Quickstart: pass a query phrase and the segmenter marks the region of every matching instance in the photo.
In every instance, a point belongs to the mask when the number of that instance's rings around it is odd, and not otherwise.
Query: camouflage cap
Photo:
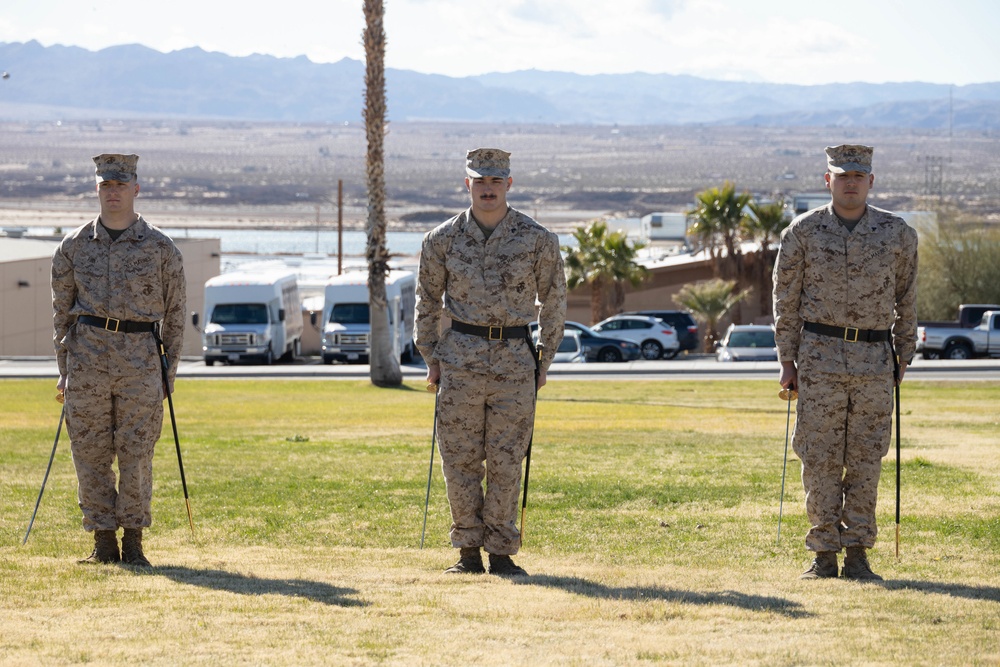
[[[510,153],[499,149],[491,148],[478,148],[467,152],[466,172],[470,178],[485,177],[497,177],[507,179],[510,175]]]
[[[134,154],[101,154],[92,158],[96,166],[95,174],[97,183],[108,180],[124,182],[131,182],[137,178],[136,167],[139,156]]]
[[[855,171],[870,174],[872,170],[871,166],[873,151],[873,147],[861,145],[841,145],[825,148],[827,158],[828,170],[832,173],[841,173]]]

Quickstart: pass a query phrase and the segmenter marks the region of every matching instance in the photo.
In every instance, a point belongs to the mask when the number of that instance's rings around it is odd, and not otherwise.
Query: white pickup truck
[[[978,326],[971,328],[925,326],[918,327],[917,338],[917,351],[926,359],[949,359],[958,360],[979,357],[1000,357],[1000,310],[985,311]]]

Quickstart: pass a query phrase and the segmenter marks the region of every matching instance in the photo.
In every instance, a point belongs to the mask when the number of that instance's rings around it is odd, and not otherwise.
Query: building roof
[[[51,258],[60,240],[52,238],[16,238],[0,236],[0,262],[7,262],[29,260],[34,259]]]

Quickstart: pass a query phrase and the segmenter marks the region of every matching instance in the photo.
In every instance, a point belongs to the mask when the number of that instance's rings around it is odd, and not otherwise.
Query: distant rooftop
[[[43,258],[51,258],[60,240],[56,239],[20,238],[0,235],[0,262],[18,261]]]

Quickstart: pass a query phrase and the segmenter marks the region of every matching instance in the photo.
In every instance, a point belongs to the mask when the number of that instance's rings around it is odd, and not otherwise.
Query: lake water
[[[336,260],[338,249],[338,235],[336,230],[244,230],[201,228],[180,228],[160,227],[164,232],[173,238],[220,238],[224,272],[234,265],[248,260],[287,255],[325,255]],[[419,254],[424,232],[410,232],[388,231],[387,236],[387,247],[390,253],[406,257],[414,257]],[[344,257],[353,259],[352,264],[364,263],[367,240],[365,231],[345,230],[342,235]],[[27,227],[26,235],[53,235],[56,231],[51,227]],[[572,235],[564,234],[559,236],[560,245],[577,245]],[[239,258],[243,255],[258,255],[253,258]],[[226,257],[234,254],[238,257]]]
[[[309,231],[303,230],[240,230],[218,229],[180,229],[162,228],[164,232],[174,238],[220,238],[222,253],[257,254],[271,255],[276,254],[290,254],[294,255],[316,253],[336,257],[338,249],[338,235],[336,230]],[[416,256],[419,252],[424,232],[387,232],[387,247],[391,253],[408,256]],[[367,241],[366,232],[345,230],[342,235],[344,256],[364,257]]]
[[[338,235],[335,230],[308,231],[302,230],[247,230],[207,229],[177,229],[163,228],[166,233],[175,238],[220,238],[222,253],[281,254],[304,254],[317,253],[337,257]],[[419,253],[425,232],[410,232],[388,231],[385,243],[390,253],[414,258]],[[367,238],[365,231],[346,231],[342,233],[344,257],[365,257]],[[568,234],[559,235],[559,244],[576,246],[575,238]]]

